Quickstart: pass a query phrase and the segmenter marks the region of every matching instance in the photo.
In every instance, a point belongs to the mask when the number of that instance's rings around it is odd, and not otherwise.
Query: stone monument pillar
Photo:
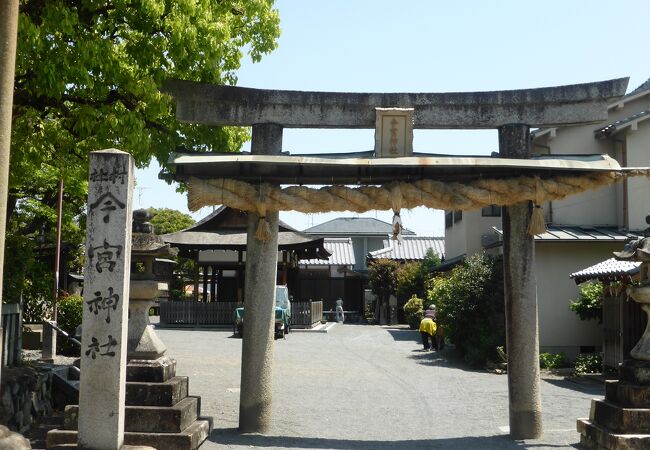
[[[133,158],[127,153],[112,149],[90,153],[86,245],[86,258],[84,276],[84,300],[80,376],[78,446],[92,450],[119,450],[124,440],[127,322],[127,310],[129,291],[129,273],[131,254],[131,204],[134,181],[133,173],[134,165]]]
[[[644,333],[637,344],[630,352],[631,359],[625,360],[619,368],[619,379],[606,381],[606,392],[605,399],[593,399],[589,419],[577,419],[577,430],[581,435],[581,442],[585,447],[597,450],[623,449],[638,450],[650,448],[650,273],[650,227],[644,233],[645,237],[628,242],[623,251],[613,253],[618,260],[641,261],[639,273],[639,284],[627,286],[627,295],[640,304],[648,317],[647,325]],[[650,224],[650,214],[645,221]]]
[[[245,295],[246,325],[243,331],[239,431],[246,432],[264,433],[270,429],[272,417],[272,396],[275,289],[277,274],[279,213],[275,211],[266,214],[266,220],[269,224],[270,236],[268,240],[262,241],[255,238],[260,216],[252,213],[248,213],[247,246],[245,281]],[[252,154],[280,154],[282,145],[282,127],[274,124],[253,125],[251,148]]]
[[[527,234],[531,211],[530,201],[503,208],[503,237],[504,283],[506,327],[506,340],[508,360],[509,413],[510,436],[514,439],[534,439],[542,436],[542,422],[539,368],[539,346],[534,247],[534,237]],[[499,140],[500,156],[507,158],[528,158],[530,154],[530,131],[527,125],[513,124],[499,127]]]

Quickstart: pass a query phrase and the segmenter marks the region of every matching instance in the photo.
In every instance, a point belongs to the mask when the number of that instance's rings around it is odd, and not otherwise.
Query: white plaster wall
[[[465,215],[464,211],[462,220],[455,223],[450,227],[445,229],[445,259],[450,259],[463,254],[467,253],[467,233]]]
[[[602,326],[595,321],[582,321],[569,307],[570,300],[578,297],[579,288],[569,276],[570,274],[611,257],[611,253],[622,248],[623,243],[612,243],[592,242],[574,243],[564,242],[552,243],[536,241],[535,269],[537,281],[539,326],[540,334],[540,348],[544,351],[558,352],[563,351],[570,357],[574,357],[580,346],[602,346]]]
[[[645,216],[650,213],[650,181],[645,177],[636,177],[628,180],[628,206],[629,228],[632,230],[640,230],[644,229],[648,226],[645,221]],[[650,167],[650,119],[640,123],[637,131],[629,131],[625,136],[627,147],[627,152],[628,166],[633,167]]]

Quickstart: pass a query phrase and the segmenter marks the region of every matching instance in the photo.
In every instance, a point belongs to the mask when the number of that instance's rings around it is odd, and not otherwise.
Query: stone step
[[[182,431],[198,418],[199,409],[199,405],[197,397],[186,397],[175,405],[171,407],[149,406],[127,406],[125,409],[125,431],[134,432],[139,432],[178,433]],[[64,429],[69,430],[76,430],[78,426],[78,405],[69,405],[65,407],[64,420]]]
[[[176,360],[168,356],[164,356],[154,360],[132,360],[128,361],[126,379],[127,382],[164,382],[172,378],[176,375]]]
[[[617,434],[610,431],[606,428],[596,424],[588,419],[577,419],[577,430],[581,436],[581,444],[587,448],[591,449],[606,450],[646,450],[650,448],[650,434]]]
[[[624,408],[603,399],[593,399],[591,404],[590,421],[604,427],[616,433],[626,433],[643,434],[650,433],[650,409],[644,408]]]
[[[188,377],[181,377],[177,376],[161,383],[139,382],[126,382],[126,406],[173,406],[188,396]]]
[[[605,386],[606,390],[606,394],[605,398],[609,401],[623,407],[632,408],[650,408],[650,386],[644,386],[623,381],[615,380],[607,380]]]
[[[124,437],[124,441],[125,445],[145,445],[153,447],[158,450],[196,450],[208,438],[210,431],[210,423],[206,420],[197,420],[180,433],[147,433],[125,432]],[[47,448],[51,449],[58,445],[77,443],[77,431],[57,429],[49,432],[47,436]]]

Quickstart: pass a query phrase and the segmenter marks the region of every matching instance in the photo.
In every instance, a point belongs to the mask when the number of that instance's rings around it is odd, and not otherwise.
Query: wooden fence
[[[640,339],[646,327],[647,317],[640,304],[628,297],[624,290],[616,294],[605,293],[603,300],[603,362],[606,367],[617,370],[619,364],[630,357],[630,351]]]
[[[160,323],[164,325],[233,325],[233,313],[236,308],[244,305],[234,302],[212,302],[180,301],[176,302],[170,301],[160,301]],[[297,302],[292,304],[291,324],[299,328],[309,328],[322,320],[322,302]]]
[[[21,312],[20,305],[16,303],[2,304],[2,366],[11,366],[17,363],[20,357],[22,332],[21,321]]]

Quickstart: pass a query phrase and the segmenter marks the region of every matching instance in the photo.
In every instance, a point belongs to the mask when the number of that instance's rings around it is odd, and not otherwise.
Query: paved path
[[[417,332],[401,328],[346,324],[336,326],[327,333],[292,332],[285,340],[275,340],[274,426],[268,435],[242,435],[237,432],[240,377],[241,340],[224,330],[158,329],[159,335],[168,346],[168,354],[178,359],[177,374],[190,376],[190,394],[202,396],[202,413],[214,417],[215,429],[201,449],[361,449],[383,450],[419,449],[547,449],[572,448],[580,440],[575,428],[576,418],[589,416],[590,398],[603,395],[602,386],[592,382],[579,383],[546,377],[541,383],[545,434],[541,440],[514,442],[507,436],[508,408],[506,376],[470,370],[433,352],[421,352]]]

